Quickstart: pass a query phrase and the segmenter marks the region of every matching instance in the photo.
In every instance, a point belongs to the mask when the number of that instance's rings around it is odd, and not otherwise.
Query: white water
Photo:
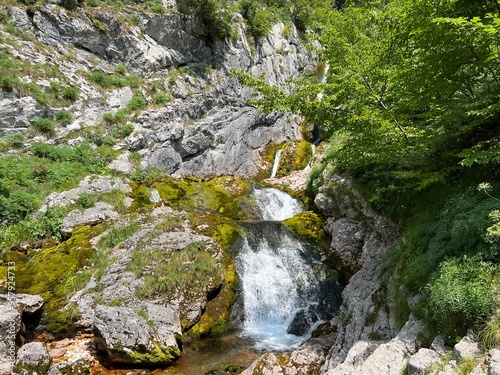
[[[254,187],[254,193],[264,221],[247,224],[247,235],[243,240],[236,259],[236,264],[243,296],[243,320],[242,335],[254,341],[256,349],[266,349],[282,351],[294,348],[309,337],[314,326],[315,308],[319,304],[320,296],[318,282],[315,277],[314,267],[317,265],[304,246],[277,222],[291,217],[304,210],[299,201],[279,190],[271,188]],[[296,335],[287,333],[299,310],[307,313],[306,331]],[[308,330],[308,323],[312,324]]]
[[[269,221],[281,221],[290,218],[304,210],[298,200],[292,197],[288,194],[273,188],[255,188],[254,193],[258,203],[261,213],[262,220]]]
[[[279,165],[282,149],[278,149],[275,154],[274,161],[271,174],[271,178],[274,178],[276,175]]]
[[[284,234],[278,246],[271,246],[265,238],[261,238],[257,245],[251,246],[246,238],[238,256],[238,270],[244,295],[244,314],[243,335],[255,341],[256,349],[287,350],[295,347],[309,337],[310,331],[303,336],[298,336],[286,333],[298,310],[305,309],[318,302],[313,300],[318,297],[315,292],[317,283],[314,277],[312,265],[307,263],[301,255],[304,250],[299,242]]]
[[[313,143],[311,143],[311,157],[308,163],[304,169],[307,169],[311,167],[311,163],[313,159],[316,148],[316,145]]]

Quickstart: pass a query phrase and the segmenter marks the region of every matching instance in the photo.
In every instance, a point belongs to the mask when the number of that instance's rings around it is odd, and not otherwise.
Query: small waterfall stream
[[[276,177],[276,174],[278,170],[282,149],[278,149],[275,154],[274,161],[270,177],[272,178]]]
[[[339,295],[340,288],[336,282],[327,276],[325,268],[314,256],[308,247],[295,238],[279,221],[292,217],[303,210],[301,204],[289,195],[276,189],[259,187],[253,190],[261,212],[261,221],[243,224],[246,235],[241,242],[236,260],[243,300],[243,320],[242,335],[254,341],[256,348],[282,351],[292,349],[309,337],[312,331],[323,319],[327,319],[340,302]]]

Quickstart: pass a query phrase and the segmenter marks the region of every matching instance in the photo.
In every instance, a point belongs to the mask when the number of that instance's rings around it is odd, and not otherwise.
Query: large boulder
[[[147,304],[143,310],[139,313],[129,308],[124,307],[96,306],[94,317],[94,328],[95,338],[98,349],[105,351],[111,362],[135,364],[150,366],[170,365],[181,355],[176,336],[180,334],[180,325],[178,313],[172,308]]]
[[[424,375],[429,367],[434,363],[438,362],[440,359],[440,355],[436,351],[425,348],[421,348],[417,353],[412,355],[409,360],[408,367],[408,375]]]
[[[119,214],[112,210],[110,206],[103,202],[97,202],[94,206],[84,210],[83,212],[77,209],[70,212],[65,218],[61,226],[61,232],[65,237],[69,237],[75,227],[83,225],[95,225],[108,220],[115,220],[119,218]]]
[[[21,374],[42,375],[47,374],[50,365],[51,359],[43,343],[39,342],[32,342],[22,346],[18,353],[17,359],[13,368],[13,374]]]

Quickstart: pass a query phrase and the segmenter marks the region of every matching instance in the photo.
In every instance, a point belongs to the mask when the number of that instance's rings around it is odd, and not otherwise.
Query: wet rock
[[[466,336],[461,339],[453,348],[453,354],[458,358],[467,358],[471,359],[476,357],[482,353],[481,347],[477,340],[477,335],[473,331],[469,330]]]
[[[121,307],[111,307],[99,305],[95,308],[94,324],[95,338],[98,349],[106,352],[110,361],[115,362],[157,366],[170,364],[180,356],[180,350],[176,342],[175,333],[168,327],[180,327],[180,323],[175,320],[175,313],[148,306],[149,311],[163,312],[159,315],[148,317],[148,321],[135,313],[132,309]],[[154,323],[155,318],[170,324],[162,326],[161,330]]]
[[[438,362],[440,359],[440,355],[436,351],[424,348],[420,348],[418,352],[410,357],[408,365],[408,375],[424,375],[429,367],[434,363]]]
[[[295,316],[287,329],[287,334],[292,334],[298,336],[303,336],[308,332],[311,327],[311,321],[310,323],[311,318],[307,312],[303,309],[295,314]]]
[[[13,374],[23,374],[42,375],[47,374],[50,365],[51,359],[43,343],[39,342],[32,342],[22,346],[18,352],[17,359],[13,368]]]
[[[98,202],[92,207],[84,210],[83,212],[77,209],[72,211],[65,217],[61,226],[61,232],[64,237],[69,237],[75,227],[83,225],[95,225],[110,220],[115,220],[119,218],[119,214],[112,210],[110,206],[103,202]]]

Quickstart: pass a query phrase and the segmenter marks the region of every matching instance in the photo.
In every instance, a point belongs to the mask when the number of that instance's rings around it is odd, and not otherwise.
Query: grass
[[[221,277],[222,267],[210,251],[206,250],[203,242],[199,241],[191,243],[182,250],[174,252],[168,261],[162,261],[151,264],[147,264],[149,259],[162,259],[166,254],[156,249],[149,250],[141,256],[137,250],[131,259],[140,262],[129,265],[129,269],[137,271],[144,270],[146,266],[152,267],[151,271],[144,277],[144,286],[136,290],[136,296],[139,298],[151,298],[159,295],[174,294],[179,291],[189,291],[192,293],[200,293],[209,288],[213,279]]]
[[[132,222],[124,226],[118,227],[113,228],[107,232],[104,236],[99,239],[98,244],[99,248],[104,249],[111,249],[118,245],[140,229],[140,225],[136,222]]]

